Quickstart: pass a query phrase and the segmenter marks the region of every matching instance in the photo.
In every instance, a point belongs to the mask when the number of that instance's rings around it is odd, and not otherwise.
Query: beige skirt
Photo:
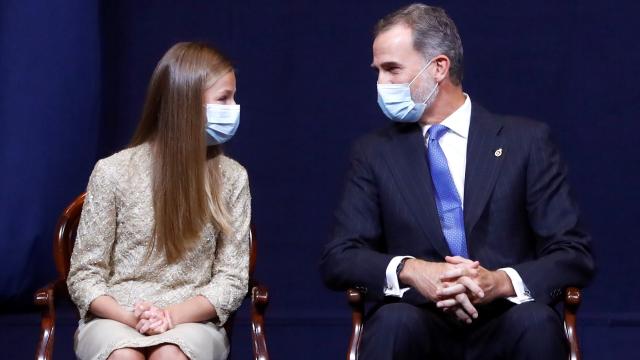
[[[166,343],[176,344],[191,360],[205,359],[210,360],[223,360],[228,357],[229,349],[229,343],[224,328],[218,327],[212,323],[193,323],[181,324],[172,329],[160,334],[148,336],[138,333],[135,329],[117,321],[106,319],[95,319],[85,323],[81,322],[75,334],[74,349],[79,360],[104,360],[115,350],[123,348],[144,348]]]

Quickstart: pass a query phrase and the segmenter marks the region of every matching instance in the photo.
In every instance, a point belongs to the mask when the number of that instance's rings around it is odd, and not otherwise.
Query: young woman
[[[90,178],[72,257],[68,283],[69,291],[80,312],[81,320],[75,338],[75,350],[79,359],[225,359],[229,351],[229,342],[222,327],[230,313],[237,309],[248,289],[250,196],[247,173],[241,165],[222,154],[220,145],[234,135],[239,123],[239,106],[235,102],[236,81],[232,65],[221,53],[203,44],[179,43],[172,47],[159,62],[152,76],[142,117],[130,147],[98,162]]]

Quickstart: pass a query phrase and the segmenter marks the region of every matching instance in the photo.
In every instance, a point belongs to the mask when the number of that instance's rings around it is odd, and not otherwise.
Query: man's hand
[[[414,288],[429,300],[440,303],[440,301],[450,297],[453,301],[453,305],[449,306],[451,311],[461,320],[470,323],[472,319],[477,317],[477,311],[467,295],[462,289],[456,288],[457,291],[449,291],[454,294],[447,296],[441,296],[437,293],[444,285],[440,279],[443,274],[457,270],[459,270],[465,273],[477,271],[479,264],[478,262],[467,261],[454,264],[450,263],[445,263],[429,262],[417,259],[407,259],[403,269],[399,275],[399,280],[403,283],[408,285]],[[462,280],[477,293],[480,297],[484,295],[479,287],[469,280]],[[467,289],[463,284],[462,288]],[[455,309],[452,307],[456,305]]]
[[[437,293],[441,298],[447,298],[436,303],[438,307],[445,308],[454,306],[458,303],[455,298],[458,294],[465,293],[469,296],[473,304],[483,304],[488,303],[498,298],[516,296],[510,279],[506,273],[502,271],[490,271],[479,265],[475,268],[458,267],[447,271],[441,275],[440,280],[444,285]],[[447,263],[454,265],[478,263],[461,257],[458,256],[454,257],[445,257]]]

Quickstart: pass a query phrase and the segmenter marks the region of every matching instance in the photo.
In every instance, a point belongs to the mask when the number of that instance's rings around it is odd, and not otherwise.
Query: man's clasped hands
[[[470,323],[479,316],[475,305],[489,303],[498,298],[515,296],[513,285],[507,273],[501,270],[491,271],[481,266],[478,261],[474,261],[458,256],[446,256],[444,262],[430,262],[418,259],[407,259],[403,268],[399,275],[399,281],[414,288],[427,298],[435,303],[437,307],[456,316],[462,322]]]

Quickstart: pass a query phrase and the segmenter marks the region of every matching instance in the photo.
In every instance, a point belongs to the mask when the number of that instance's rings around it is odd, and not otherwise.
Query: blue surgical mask
[[[398,84],[377,84],[378,98],[378,103],[381,109],[386,116],[393,121],[400,122],[415,122],[419,120],[426,108],[426,104],[435,92],[439,84],[437,82],[425,101],[416,104],[411,97],[411,93],[410,86],[427,68],[433,61],[429,61],[413,79],[410,83]]]
[[[206,104],[206,119],[205,130],[207,134],[207,145],[217,145],[227,142],[235,133],[239,125],[240,119],[240,105]]]

